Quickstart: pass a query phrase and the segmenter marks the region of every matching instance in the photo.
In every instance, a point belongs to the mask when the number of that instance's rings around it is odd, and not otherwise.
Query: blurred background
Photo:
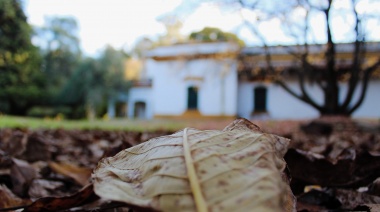
[[[62,119],[111,119],[117,117],[136,119],[173,118],[225,118],[244,117],[250,119],[290,119],[311,118],[323,115],[336,115],[372,118],[380,118],[379,82],[380,52],[380,0],[290,0],[285,1],[259,0],[254,1],[216,0],[212,1],[150,0],[135,1],[115,0],[0,0],[0,113],[4,115]]]

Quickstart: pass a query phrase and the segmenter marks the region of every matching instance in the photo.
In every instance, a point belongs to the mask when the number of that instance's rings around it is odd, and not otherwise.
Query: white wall
[[[228,67],[229,71],[227,75],[224,78],[224,89],[221,91],[225,94],[224,101],[224,108],[223,110],[225,115],[230,116],[235,116],[237,115],[238,93],[238,87],[237,66],[237,62],[234,63],[231,61],[228,62]]]
[[[366,96],[361,106],[354,112],[353,117],[370,118],[380,118],[380,80],[375,80],[377,81],[371,81],[371,82],[368,86]],[[362,89],[357,89],[356,96],[355,94],[356,99],[357,99],[359,95],[358,95],[361,90]]]
[[[254,88],[258,86],[265,86],[267,89],[267,104],[268,118],[279,119],[295,119],[314,118],[319,116],[318,111],[287,93],[284,89],[279,86],[270,83],[250,82],[240,82],[238,88],[238,115],[247,118],[251,118],[251,114],[254,106]],[[368,87],[366,98],[361,106],[353,115],[353,117],[374,118],[380,118],[380,81],[371,81]],[[311,85],[306,88],[319,105],[323,102],[323,94],[317,85]],[[340,101],[344,101],[343,100],[347,91],[347,87],[346,83],[341,83],[340,86]],[[287,84],[293,89],[299,92],[298,84],[295,82],[291,82]],[[359,96],[360,89],[358,89],[355,94],[353,103],[354,101],[355,103]]]
[[[158,115],[168,115],[172,116],[184,114],[187,109],[187,91],[188,87],[193,86],[198,87],[198,110],[203,115],[217,116],[218,115],[236,115],[237,111],[236,105],[237,95],[237,86],[236,61],[229,59],[195,59],[187,61],[179,60],[163,61],[147,60],[147,69],[150,76],[153,80],[152,82],[153,114]]]
[[[319,112],[309,105],[297,99],[289,94],[281,87],[277,85],[271,84],[268,89],[268,105],[269,117],[277,119],[295,119],[314,118],[319,116]],[[317,103],[322,103],[322,93],[320,89],[315,85],[307,86],[307,90],[312,94],[314,99],[316,99]],[[298,84],[294,82],[291,82],[288,84],[291,89],[298,90]]]
[[[152,100],[154,104],[152,108],[152,113],[155,115],[180,115],[183,111],[186,106],[184,92],[182,91],[184,86],[179,79],[180,79],[180,71],[174,66],[178,65],[171,62],[160,62],[149,59],[146,64],[152,79]]]

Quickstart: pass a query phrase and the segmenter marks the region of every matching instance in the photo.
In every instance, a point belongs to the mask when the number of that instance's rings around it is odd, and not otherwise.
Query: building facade
[[[244,75],[244,71],[239,67],[241,63],[241,54],[245,57],[254,57],[247,60],[255,62],[254,66],[260,68],[264,63],[262,48],[247,48],[241,49],[237,44],[224,42],[215,43],[190,43],[159,47],[147,52],[145,56],[144,68],[141,81],[137,83],[131,89],[128,96],[128,118],[135,118],[149,119],[157,117],[230,117],[259,118],[288,119],[298,119],[319,117],[319,113],[310,106],[293,97],[279,86],[266,79],[252,79]],[[362,105],[352,116],[356,117],[380,118],[380,80],[374,79],[369,84],[366,98]],[[274,65],[279,69],[292,66],[294,62],[289,59],[287,55],[289,50],[284,47],[274,47],[270,50],[274,57]],[[323,99],[323,94],[317,85],[309,84],[308,89],[315,99],[321,103]],[[314,46],[311,50],[314,55],[314,59],[319,60],[321,56],[319,46]],[[291,80],[287,82],[291,88],[298,89],[298,82]],[[341,45],[341,55],[350,51],[348,46]],[[347,86],[342,82],[340,93],[344,94],[347,90]],[[380,45],[376,43],[374,56],[379,55]],[[347,62],[343,55],[338,62],[342,64]],[[357,91],[354,98],[359,96]]]

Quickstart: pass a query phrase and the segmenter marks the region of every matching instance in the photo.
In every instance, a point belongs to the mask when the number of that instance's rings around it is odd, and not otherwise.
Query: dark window
[[[267,96],[267,89],[264,87],[256,87],[254,90],[254,112],[266,112],[267,110],[266,106]]]
[[[187,108],[190,110],[196,110],[198,107],[198,89],[196,87],[190,86],[192,87],[188,87],[188,93]]]
[[[146,103],[144,102],[135,102],[134,113],[134,117],[139,119],[143,119],[146,118]]]

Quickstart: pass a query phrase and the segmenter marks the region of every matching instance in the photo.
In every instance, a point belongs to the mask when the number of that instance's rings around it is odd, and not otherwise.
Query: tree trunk
[[[325,55],[326,65],[326,69],[325,73],[326,83],[324,91],[325,92],[324,107],[324,113],[329,114],[336,114],[339,110],[338,102],[339,96],[339,89],[337,79],[336,66],[335,68],[336,62],[336,54],[335,43],[333,42],[331,29],[330,22],[330,14],[329,14],[332,2],[332,0],[330,0],[328,8],[324,10],[325,16],[327,35],[327,49]]]
[[[332,114],[341,113],[339,106],[338,107],[339,90],[338,85],[337,87],[336,83],[329,83],[326,88],[325,93],[323,112],[321,113]]]
[[[88,120],[95,120],[96,115],[94,114],[96,114],[94,105],[91,103],[87,103],[86,108],[86,116]]]

